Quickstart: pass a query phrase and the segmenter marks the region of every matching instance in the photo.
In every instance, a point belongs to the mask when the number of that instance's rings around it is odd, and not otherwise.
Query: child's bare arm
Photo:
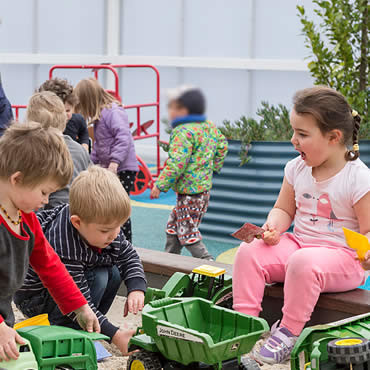
[[[370,191],[365,196],[360,199],[354,206],[354,210],[358,221],[360,229],[360,233],[366,236],[370,240],[370,215],[369,211],[370,205]],[[366,252],[365,260],[361,261],[362,265],[365,270],[370,270],[370,251]]]
[[[370,206],[370,192],[369,192],[364,196],[354,205],[354,210],[356,215],[357,221],[358,219],[360,229],[360,233],[368,237],[369,241],[370,239],[370,214],[369,210]]]
[[[273,245],[277,244],[280,240],[280,235],[288,229],[293,221],[296,210],[295,199],[295,195],[293,187],[289,184],[285,178],[284,178],[282,186],[277,200],[275,204],[273,209],[271,210],[263,227],[266,231],[264,235],[264,239],[265,243],[269,245]]]
[[[289,184],[285,177],[277,200],[273,208],[270,212],[267,219],[266,224],[276,229],[281,233],[286,231],[290,226],[294,218],[296,210],[295,198],[295,194],[293,186]]]

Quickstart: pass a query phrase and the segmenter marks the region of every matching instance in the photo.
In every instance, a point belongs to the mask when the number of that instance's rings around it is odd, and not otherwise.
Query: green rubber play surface
[[[145,193],[139,196],[131,196],[132,201],[132,214],[131,218],[132,222],[133,240],[133,244],[138,247],[155,250],[164,251],[165,242],[166,240],[165,229],[168,217],[175,202],[175,194],[173,193],[167,194],[157,200],[150,200],[147,191]],[[219,242],[214,240],[204,239],[203,241],[212,255],[216,258],[223,253],[228,251],[234,248],[240,243],[236,240],[235,244]],[[182,254],[187,255],[191,255],[184,247]]]

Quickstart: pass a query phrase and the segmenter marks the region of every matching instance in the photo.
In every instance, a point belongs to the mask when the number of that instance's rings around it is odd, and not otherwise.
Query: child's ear
[[[73,226],[78,230],[80,229],[81,225],[81,220],[79,216],[75,215],[71,215],[70,220]]]
[[[19,171],[16,172],[10,176],[9,180],[12,185],[22,185],[23,181],[23,174]]]
[[[343,134],[341,130],[335,129],[329,132],[329,138],[332,143],[336,144],[341,142],[343,138]]]

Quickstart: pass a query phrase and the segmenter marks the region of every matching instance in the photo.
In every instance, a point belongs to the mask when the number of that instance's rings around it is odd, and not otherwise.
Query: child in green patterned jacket
[[[199,226],[204,215],[207,210],[212,182],[213,173],[221,170],[227,152],[228,144],[226,139],[212,122],[207,120],[205,114],[205,97],[198,88],[178,88],[175,95],[169,100],[168,108],[169,116],[173,130],[171,134],[168,158],[166,165],[151,192],[151,198],[158,198],[161,191],[166,192],[171,188],[177,193],[177,202],[170,215],[166,229],[167,238],[165,250],[170,253],[180,254],[183,247],[187,248],[194,257],[210,260],[214,260],[202,242],[202,237],[199,230]]]

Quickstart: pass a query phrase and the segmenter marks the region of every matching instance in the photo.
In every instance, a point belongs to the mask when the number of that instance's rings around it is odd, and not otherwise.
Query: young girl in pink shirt
[[[284,298],[283,317],[279,327],[277,322],[272,328],[271,334],[257,355],[263,362],[278,363],[287,360],[296,341],[305,324],[310,318],[321,292],[340,292],[353,289],[364,283],[364,269],[356,258],[356,253],[346,245],[342,227],[346,227],[370,237],[370,170],[359,158],[358,132],[361,120],[359,114],[353,111],[343,95],[328,87],[317,86],[299,91],[294,96],[290,121],[294,132],[291,141],[300,155],[287,163],[283,182],[279,196],[263,227],[266,231],[263,240],[254,240],[251,244],[242,243],[237,253],[234,266],[233,281],[234,310],[258,317],[266,283],[284,282]],[[294,233],[285,233],[290,226],[294,220]]]

